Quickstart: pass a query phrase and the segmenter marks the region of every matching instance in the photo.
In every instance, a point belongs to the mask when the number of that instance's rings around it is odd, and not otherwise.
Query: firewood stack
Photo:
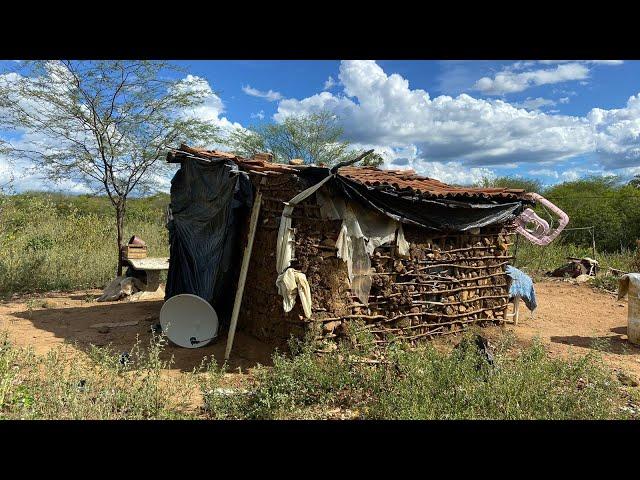
[[[377,343],[386,343],[391,336],[411,341],[459,332],[470,324],[500,323],[504,321],[508,298],[508,287],[505,267],[513,257],[507,254],[513,232],[506,229],[484,229],[476,235],[464,234],[430,237],[416,229],[405,228],[405,234],[411,246],[409,258],[399,258],[395,244],[377,247],[371,260],[375,272],[368,305],[363,305],[349,290],[345,291],[348,312],[338,315],[331,314],[337,310],[330,305],[313,305],[319,310],[308,323],[322,323],[323,329],[316,329],[319,338],[333,338],[348,330],[346,323],[361,320],[375,337]],[[306,256],[300,248],[299,262],[312,272],[315,253]],[[317,282],[311,282],[315,300],[316,286]],[[334,239],[328,238],[319,242],[328,244]],[[325,263],[327,254],[323,252]]]

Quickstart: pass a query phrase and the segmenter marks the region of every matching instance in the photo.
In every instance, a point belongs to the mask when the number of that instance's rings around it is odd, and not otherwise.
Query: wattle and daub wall
[[[368,306],[364,306],[350,291],[346,264],[336,256],[335,244],[341,225],[341,220],[323,220],[314,194],[294,209],[292,222],[296,243],[292,266],[306,275],[311,288],[312,300],[312,319],[304,319],[299,299],[291,312],[284,313],[276,285],[276,242],[283,204],[308,186],[296,175],[262,176],[250,175],[255,187],[262,180],[263,200],[242,305],[239,327],[258,338],[283,346],[291,335],[301,337],[310,331],[316,338],[331,339],[348,334],[355,324],[372,332],[376,343],[384,343],[393,337],[401,337],[410,341],[458,332],[471,324],[499,323],[504,321],[508,302],[506,266],[513,257],[508,254],[514,232],[510,226],[503,225],[481,228],[478,234],[439,234],[408,225],[404,226],[405,238],[410,244],[410,258],[399,258],[395,243],[377,247],[371,260],[374,273]]]

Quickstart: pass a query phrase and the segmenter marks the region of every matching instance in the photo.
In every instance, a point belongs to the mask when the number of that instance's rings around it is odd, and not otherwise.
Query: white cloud
[[[258,111],[260,112],[250,114],[250,117],[255,119],[256,118],[261,120],[264,119],[265,115],[263,110]]]
[[[225,117],[220,117],[225,110],[224,104],[221,98],[215,94],[207,80],[197,76],[188,75],[178,84],[177,88],[189,89],[194,91],[198,91],[202,94],[203,100],[202,104],[194,108],[184,110],[182,114],[187,118],[191,117],[210,122],[221,128],[223,135],[231,129],[242,127],[239,123],[230,121]]]
[[[608,110],[593,108],[587,116],[592,126],[596,144],[596,150],[602,163],[609,168],[619,168],[631,166],[640,163],[640,94],[629,98],[625,108]]]
[[[232,129],[243,127],[238,123],[229,121],[226,117],[221,116],[224,111],[224,105],[220,97],[215,94],[206,80],[198,76],[188,75],[173,87],[180,91],[192,91],[200,94],[202,104],[194,108],[184,109],[176,113],[185,119],[196,118],[211,122],[221,128],[222,137]],[[45,180],[43,172],[35,169],[33,164],[27,158],[16,160],[11,167],[14,174],[13,185],[18,192],[31,189],[46,190],[62,190],[72,193],[87,193],[93,190],[78,178],[70,178],[54,183],[50,180]],[[19,130],[14,132],[1,132],[5,140],[10,136],[13,147],[28,150],[36,146],[54,151],[57,146],[62,144],[65,140],[52,137],[43,132],[33,132],[29,133]],[[50,73],[54,79],[66,73],[56,62],[50,62],[47,66]],[[22,77],[14,73],[0,75],[0,85],[19,81]],[[146,178],[159,177],[157,182],[166,190],[169,180],[161,175],[151,174]],[[34,116],[39,110],[30,107],[29,99],[15,97],[24,104],[25,108],[29,108]],[[0,176],[9,167],[6,158],[0,158]],[[82,135],[89,135],[89,132],[79,132],[74,134],[76,140],[82,140]],[[160,164],[158,170],[164,170],[165,164]],[[45,104],[44,108],[54,108]],[[37,105],[41,111],[43,105]],[[218,144],[212,148],[220,148]]]
[[[589,64],[602,65],[607,65],[616,66],[621,65],[625,62],[622,60],[564,60],[540,60],[539,63],[546,64],[566,63],[571,62],[577,62]]]
[[[432,99],[425,90],[409,88],[409,82],[398,74],[387,75],[374,61],[343,61],[340,67],[339,78],[344,88],[344,94],[322,92],[300,100],[287,99],[280,102],[274,118],[279,121],[287,116],[329,110],[340,118],[347,138],[356,142],[387,146],[392,148],[414,145],[421,151],[423,158],[433,162],[459,161],[471,166],[496,165],[507,162],[534,162],[563,159],[593,150],[593,140],[588,122],[582,118],[546,114],[517,108],[503,101],[477,99],[465,94],[455,97],[439,96]]]
[[[578,63],[564,63],[550,69],[541,69],[526,71],[518,73],[512,69],[506,69],[500,73],[496,74],[494,78],[484,77],[477,81],[473,88],[487,95],[503,95],[509,93],[521,92],[533,86],[559,83],[568,81],[581,80],[588,78],[589,70],[585,65]]]
[[[519,102],[513,102],[510,104],[516,107],[523,108],[530,110],[538,110],[542,107],[549,106],[555,106],[556,102],[550,99],[546,99],[541,97],[534,98],[528,97],[525,101]]]
[[[593,109],[587,116],[572,116],[532,111],[504,101],[479,99],[465,94],[454,97],[444,95],[433,98],[424,90],[410,88],[408,80],[397,74],[387,74],[375,61],[342,61],[338,77],[343,88],[341,92],[321,92],[303,99],[286,99],[279,102],[275,120],[281,121],[288,116],[328,110],[340,119],[347,139],[388,154],[387,166],[393,168],[412,168],[427,176],[439,175],[442,180],[464,183],[453,178],[459,175],[470,181],[495,171],[479,171],[472,168],[497,168],[510,163],[528,163],[550,171],[559,171],[558,166],[581,155],[591,154],[596,166],[583,174],[591,174],[640,165],[640,94],[629,99],[625,108],[614,110]],[[555,101],[542,98],[529,98],[521,105],[532,108],[568,102],[570,95]],[[581,173],[574,169],[564,174],[567,179]]]
[[[5,156],[0,156],[0,176],[3,180],[2,186],[4,189],[11,188],[18,192],[33,190],[44,191],[62,191],[73,194],[78,194],[91,193],[91,189],[81,182],[71,179],[64,179],[57,182],[52,182],[44,178],[33,166],[29,161],[16,161],[10,162]]]
[[[282,94],[276,91],[271,90],[271,89],[265,92],[254,88],[248,85],[242,87],[243,92],[248,95],[256,97],[263,98],[271,102],[276,101],[283,99]]]
[[[375,149],[377,154],[381,155],[385,160],[381,168],[399,170],[411,169],[420,175],[436,179],[445,183],[470,185],[482,181],[483,178],[495,178],[497,175],[494,171],[488,168],[478,167],[466,167],[460,162],[452,161],[448,162],[426,161],[423,159],[418,149],[415,145],[410,145],[405,147],[393,148],[384,145],[364,144],[354,144],[354,147],[362,150]]]
[[[329,90],[334,87],[337,83],[333,78],[332,76],[329,76],[327,80],[325,81],[324,85],[323,90]]]
[[[556,179],[559,178],[559,174],[557,171],[550,169],[546,169],[542,168],[544,169],[533,169],[528,171],[528,174],[534,176],[542,176],[554,178]]]

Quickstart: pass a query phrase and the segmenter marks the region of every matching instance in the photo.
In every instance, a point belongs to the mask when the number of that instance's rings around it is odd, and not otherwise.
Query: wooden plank
[[[252,211],[247,244],[244,251],[243,258],[234,304],[230,325],[225,354],[225,362],[229,359],[230,353],[232,348],[237,322],[245,285],[247,273],[251,256],[258,218],[262,201],[262,192],[260,192],[260,185],[258,185],[257,192]]]
[[[125,260],[133,269],[138,270],[168,270],[169,266],[169,257],[146,257],[148,258],[132,259],[130,258]]]

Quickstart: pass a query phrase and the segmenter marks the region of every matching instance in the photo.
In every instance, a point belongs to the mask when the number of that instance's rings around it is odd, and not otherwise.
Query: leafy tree
[[[628,185],[636,188],[640,188],[640,175],[636,175],[629,181]]]
[[[227,141],[228,145],[233,152],[242,156],[249,157],[261,152],[270,152],[274,157],[274,161],[281,163],[287,163],[293,159],[301,159],[308,164],[325,164],[330,166],[356,157],[364,151],[354,149],[349,142],[343,139],[343,130],[334,114],[324,111],[319,113],[287,117],[280,123],[270,122],[257,125],[244,129],[237,129],[231,133]],[[361,164],[377,166],[383,162],[383,158],[377,154],[370,154]]]
[[[484,177],[481,182],[476,185],[483,188],[506,188],[523,189],[528,192],[532,192],[541,193],[543,189],[542,183],[536,179],[528,179],[512,176],[505,176],[493,178]]]
[[[613,251],[634,246],[636,239],[640,238],[640,190],[632,186],[621,184],[616,177],[592,177],[555,185],[545,192],[545,196],[569,215],[570,220],[569,228],[594,226],[596,243],[599,250]],[[567,233],[566,239],[576,243],[591,244],[590,236],[583,232]]]
[[[129,195],[133,192],[143,192],[155,189],[165,164],[159,160],[164,157],[167,148],[187,141],[192,144],[210,144],[217,141],[217,129],[210,123],[196,119],[194,112],[212,92],[200,78],[189,76],[182,80],[174,80],[171,74],[180,73],[179,69],[166,61],[35,61],[23,62],[19,71],[0,76],[0,109],[5,124],[25,134],[11,154],[34,161],[42,174],[52,181],[72,180],[107,195],[115,211],[118,251],[123,241],[124,219]]]

